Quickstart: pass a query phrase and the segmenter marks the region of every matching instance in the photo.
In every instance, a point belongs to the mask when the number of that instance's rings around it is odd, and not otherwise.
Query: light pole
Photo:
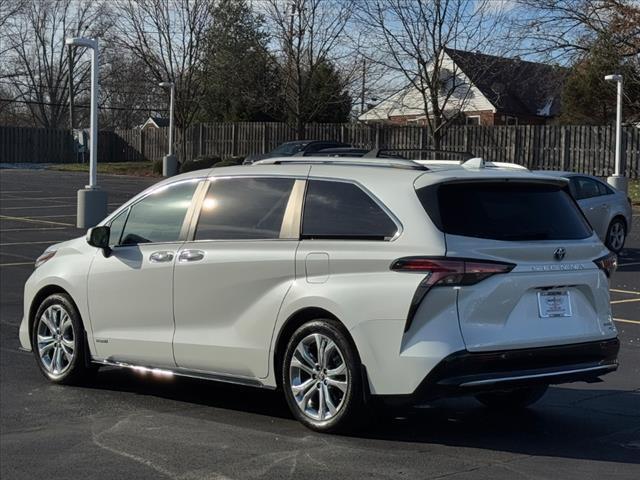
[[[607,182],[615,188],[624,192],[627,193],[628,187],[627,179],[621,171],[621,150],[622,109],[623,81],[622,75],[616,74],[604,76],[606,81],[613,81],[617,83],[617,95],[616,118],[616,133],[615,156],[615,167],[613,176],[608,177]]]
[[[178,168],[178,164],[176,156],[174,154],[174,142],[173,138],[174,132],[174,115],[175,93],[175,82],[162,82],[158,85],[163,88],[170,88],[170,105],[169,128],[169,137],[168,154],[163,157],[163,176],[168,177],[177,174]]]
[[[74,37],[65,39],[66,46],[79,46],[91,49],[91,91],[90,114],[90,158],[89,185],[77,192],[77,228],[88,228],[96,225],[107,215],[107,193],[97,187],[97,154],[98,132],[98,102],[99,54],[98,40],[81,37]]]

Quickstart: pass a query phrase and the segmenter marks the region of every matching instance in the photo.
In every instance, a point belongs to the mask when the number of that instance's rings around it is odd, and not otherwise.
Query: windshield
[[[307,143],[295,142],[288,142],[290,143],[285,143],[281,145],[272,151],[272,154],[290,156],[301,151],[306,147]]]

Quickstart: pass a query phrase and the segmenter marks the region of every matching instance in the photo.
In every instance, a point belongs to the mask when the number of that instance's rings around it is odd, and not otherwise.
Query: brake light
[[[617,255],[613,253],[608,254],[593,261],[605,274],[609,279],[617,268]]]
[[[465,259],[424,257],[404,257],[393,262],[390,268],[394,271],[428,274],[419,285],[415,292],[409,309],[405,328],[405,332],[409,330],[414,316],[421,302],[433,286],[462,286],[475,284],[493,275],[510,272],[515,266],[514,264],[490,261]]]
[[[406,257],[394,261],[391,266],[391,270],[403,272],[411,272],[426,273],[430,276],[425,280],[429,287],[437,285],[462,286],[475,284],[493,275],[510,272],[515,266],[515,264],[481,260],[446,258],[412,257]]]

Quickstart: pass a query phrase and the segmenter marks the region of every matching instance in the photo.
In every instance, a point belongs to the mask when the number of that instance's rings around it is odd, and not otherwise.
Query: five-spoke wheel
[[[625,242],[626,236],[626,227],[624,221],[618,217],[613,219],[608,229],[606,239],[606,245],[611,251],[615,253],[619,253],[623,248]]]

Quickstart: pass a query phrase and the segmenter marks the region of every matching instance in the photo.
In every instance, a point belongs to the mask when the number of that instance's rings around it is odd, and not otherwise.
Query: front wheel
[[[623,249],[626,237],[626,229],[625,222],[620,218],[614,218],[610,224],[606,236],[606,246],[613,252],[617,254]]]
[[[42,302],[37,310],[32,331],[32,346],[36,361],[43,375],[53,382],[63,384],[77,383],[95,369],[87,366],[86,358],[89,354],[80,315],[69,296],[65,294],[52,294]]]
[[[517,409],[524,408],[536,402],[546,393],[548,386],[544,385],[533,387],[521,388],[505,391],[481,393],[476,395],[476,399],[488,407],[505,410],[512,409]]]
[[[287,346],[283,360],[282,371],[282,383],[286,400],[294,416],[302,423],[313,430],[324,432],[334,432],[355,425],[362,417],[364,408],[363,401],[363,382],[359,357],[347,336],[336,322],[331,320],[317,319],[304,324],[292,335]]]

